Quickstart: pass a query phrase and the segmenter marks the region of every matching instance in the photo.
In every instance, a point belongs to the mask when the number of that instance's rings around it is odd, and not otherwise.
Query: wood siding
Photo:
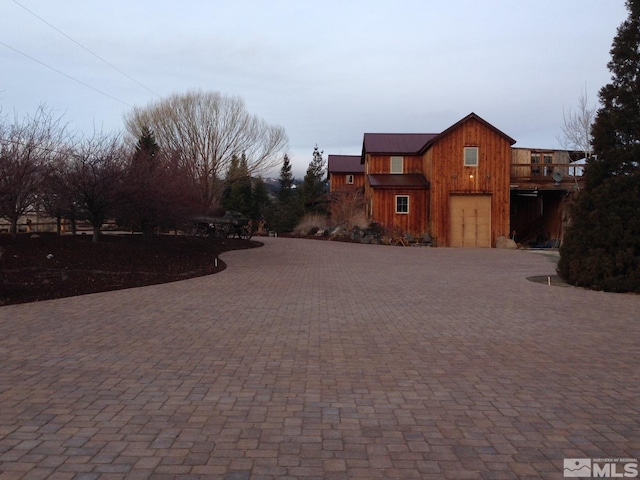
[[[399,234],[409,233],[418,238],[428,231],[429,203],[429,191],[425,189],[388,189],[371,189],[371,198],[373,202],[373,207],[372,218],[376,221],[381,223],[387,227],[398,231]],[[396,201],[396,195],[405,195],[409,197],[409,213],[405,214],[395,213]]]
[[[422,156],[408,155],[366,155],[366,173],[371,174],[387,174],[391,173],[391,156],[396,156],[403,157],[403,173],[408,174],[423,173]]]
[[[372,188],[365,178],[365,200],[367,207],[367,212],[371,220],[382,224],[386,227],[398,231],[397,233],[409,233],[418,238],[428,232],[429,202],[429,192],[427,188],[422,189],[410,188]],[[403,156],[403,174],[423,174],[423,161],[422,156],[412,155],[376,155],[366,154],[365,159],[365,174],[391,174],[391,156]],[[395,213],[397,195],[409,195],[409,214],[403,214]]]
[[[364,187],[365,181],[364,174],[360,173],[353,174],[339,173],[330,173],[330,191],[334,192],[343,190],[348,189],[348,190],[361,188]],[[347,184],[346,180],[348,175],[353,175],[354,179],[353,184]]]
[[[510,142],[506,138],[475,119],[470,119],[434,143],[422,160],[426,178],[431,182],[430,225],[430,233],[439,246],[449,246],[451,229],[449,208],[451,194],[474,194],[491,195],[491,246],[495,245],[497,237],[503,235],[508,237],[510,224],[510,170],[512,155]],[[478,167],[465,167],[463,161],[464,147],[478,147]]]

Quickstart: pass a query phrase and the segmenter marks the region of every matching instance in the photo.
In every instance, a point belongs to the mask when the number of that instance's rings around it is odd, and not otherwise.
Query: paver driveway
[[[525,276],[554,274],[554,262],[546,255],[520,251],[407,248],[268,238],[263,248],[225,253],[228,269],[217,275],[169,284],[46,302],[0,308],[0,479],[187,478],[236,479],[360,479],[391,478],[456,479],[563,478],[563,459],[640,457],[640,296],[608,294],[530,283]]]

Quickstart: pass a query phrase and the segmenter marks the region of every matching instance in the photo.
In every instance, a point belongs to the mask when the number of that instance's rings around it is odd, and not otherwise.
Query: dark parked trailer
[[[235,211],[227,211],[224,216],[219,217],[200,215],[189,217],[192,224],[191,233],[195,235],[208,236],[218,238],[235,238],[250,239],[252,236],[252,227],[250,219]]]

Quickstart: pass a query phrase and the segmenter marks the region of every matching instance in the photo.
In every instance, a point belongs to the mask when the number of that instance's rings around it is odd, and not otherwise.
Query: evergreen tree
[[[242,213],[242,214],[250,217],[253,205],[251,177],[249,172],[247,159],[245,153],[239,158],[234,155],[230,163],[226,178],[227,187],[224,192],[223,197],[223,205],[225,209]]]
[[[151,162],[156,156],[159,150],[154,133],[152,131],[148,126],[143,126],[135,148],[134,159],[135,162]]]
[[[264,219],[266,215],[267,210],[271,204],[271,200],[265,184],[261,176],[255,180],[253,187],[252,202],[252,206],[250,218],[257,221]]]
[[[294,185],[294,180],[291,163],[289,157],[285,153],[280,173],[279,182],[280,188],[278,192],[276,204],[270,206],[266,211],[266,219],[269,229],[279,232],[288,232],[292,231],[301,215],[299,203]]]
[[[279,184],[278,198],[279,202],[285,204],[291,201],[293,197],[294,191],[293,192],[294,178],[292,172],[292,168],[289,157],[286,153],[283,160],[283,164],[280,171]]]
[[[149,239],[153,234],[153,230],[161,223],[166,195],[165,189],[167,180],[160,164],[160,149],[153,132],[149,127],[143,126],[126,172],[126,180],[124,188],[125,198],[120,213],[120,220],[132,228],[141,230],[145,239]]]
[[[316,144],[313,153],[313,157],[309,165],[304,178],[301,193],[301,197],[305,210],[310,211],[318,211],[322,210],[320,202],[323,196],[326,192],[327,183],[326,170],[326,163],[323,157],[323,151],[320,151]]]
[[[601,89],[599,93],[601,107],[598,111],[592,130],[594,156],[588,162],[585,168],[585,186],[578,194],[572,209],[572,222],[567,231],[560,251],[561,255],[557,271],[569,282],[580,286],[611,291],[640,291],[640,62],[640,0],[628,0],[626,4],[629,14],[628,18],[619,28],[611,50],[611,60],[607,65],[612,74],[612,82]]]

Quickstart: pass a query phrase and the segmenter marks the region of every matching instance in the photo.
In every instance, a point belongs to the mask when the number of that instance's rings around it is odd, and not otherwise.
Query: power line
[[[158,97],[160,97],[160,95],[149,88],[148,87],[129,75],[125,72],[98,55],[65,33],[61,30],[44,19],[20,3],[16,0],[12,1],[29,13],[34,16],[66,38],[98,59],[122,75]]]
[[[25,53],[20,51],[13,47],[1,41],[0,40],[0,45],[1,45],[31,60],[37,63],[82,85],[100,94],[118,102],[128,107],[135,108],[126,102],[115,97],[92,86],[70,75],[47,64]]]

